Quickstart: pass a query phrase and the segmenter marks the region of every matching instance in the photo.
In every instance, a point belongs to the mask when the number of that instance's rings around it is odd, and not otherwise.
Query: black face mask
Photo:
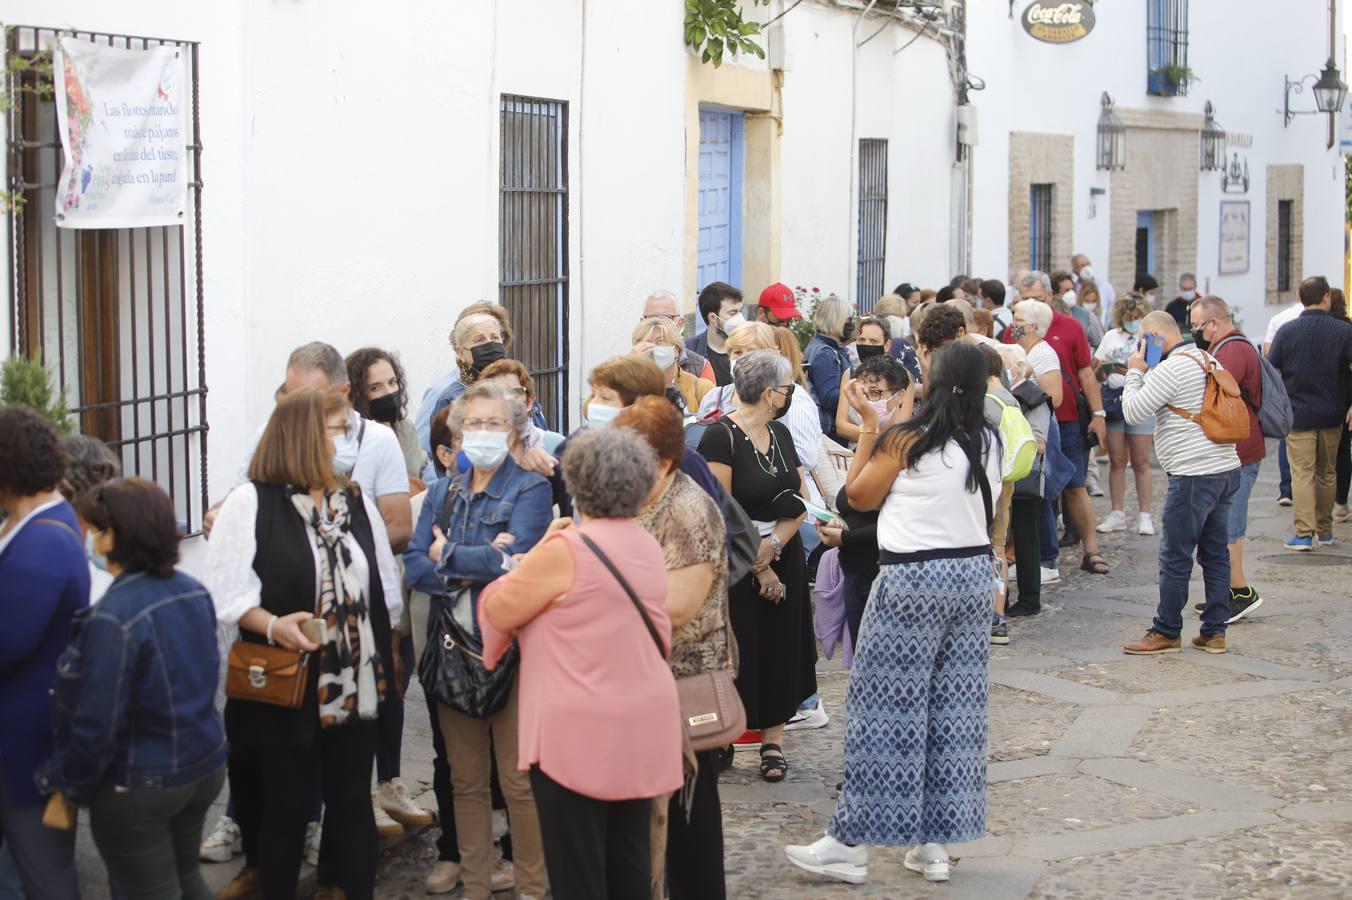
[[[865,361],[869,359],[882,356],[885,348],[881,345],[870,345],[856,344],[856,350],[861,362]]]
[[[1208,351],[1212,343],[1203,336],[1201,330],[1193,333],[1194,344],[1199,349],[1203,351]]]
[[[400,417],[401,409],[403,405],[403,392],[396,391],[395,393],[389,394],[370,400],[368,405],[369,409],[369,418],[375,421],[391,425],[397,422]]]
[[[772,418],[776,420],[781,419],[786,415],[789,409],[793,394],[795,385],[791,383],[787,387],[787,391],[784,396],[785,400],[784,405],[775,410]]]
[[[472,365],[477,372],[481,372],[493,363],[506,358],[505,347],[502,342],[489,342],[472,347],[470,351],[472,356]]]

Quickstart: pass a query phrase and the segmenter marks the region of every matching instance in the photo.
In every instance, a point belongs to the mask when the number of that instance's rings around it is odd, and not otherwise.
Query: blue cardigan
[[[53,754],[53,720],[49,693],[55,683],[57,660],[70,641],[72,616],[89,603],[90,583],[88,563],[79,525],[71,505],[63,501],[35,515],[18,530],[0,556],[0,684],[0,767],[11,804],[25,807],[43,802],[34,780],[35,771]]]

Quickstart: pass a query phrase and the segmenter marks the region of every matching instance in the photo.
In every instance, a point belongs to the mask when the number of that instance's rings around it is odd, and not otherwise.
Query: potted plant
[[[33,409],[45,418],[63,435],[75,432],[74,424],[70,417],[64,390],[58,392],[54,387],[50,373],[40,362],[18,356],[6,359],[0,372],[0,403],[25,405]]]

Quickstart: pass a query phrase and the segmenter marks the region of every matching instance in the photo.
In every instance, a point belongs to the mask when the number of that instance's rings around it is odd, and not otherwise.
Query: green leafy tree
[[[14,356],[6,360],[0,370],[0,403],[24,405],[33,409],[49,421],[62,434],[70,434],[76,430],[70,417],[63,390],[59,392],[54,388],[50,374],[42,364],[23,357]]]
[[[765,51],[754,38],[761,33],[759,24],[743,20],[739,0],[686,0],[686,16],[684,22],[685,44],[699,54],[702,62],[713,64],[716,68],[721,66],[725,53],[734,57],[741,52],[765,59]],[[768,5],[769,0],[748,0],[754,5]]]

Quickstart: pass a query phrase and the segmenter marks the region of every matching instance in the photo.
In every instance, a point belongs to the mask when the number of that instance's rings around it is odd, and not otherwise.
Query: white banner
[[[182,50],[171,46],[128,50],[64,36],[55,43],[53,59],[55,98],[64,165],[57,191],[55,215],[58,227],[85,229],[182,225],[189,177]]]

